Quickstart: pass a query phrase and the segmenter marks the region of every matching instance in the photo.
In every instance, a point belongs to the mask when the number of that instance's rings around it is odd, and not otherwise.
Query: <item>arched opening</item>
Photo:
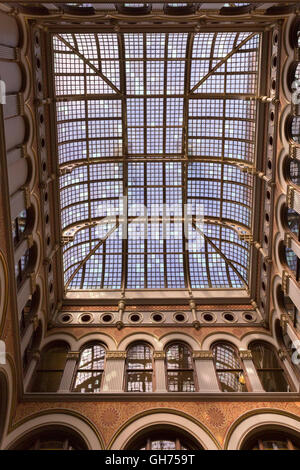
[[[259,430],[255,430],[247,436],[241,446],[241,450],[300,450],[300,435],[294,432],[289,429],[276,427],[270,428],[264,427]]]
[[[252,351],[253,362],[263,387],[266,392],[291,392],[292,387],[289,381],[284,367],[274,347],[269,343],[261,341],[257,341],[250,344],[248,348]]]
[[[218,380],[221,391],[226,392],[248,392],[247,388],[245,376],[242,363],[238,355],[237,349],[231,344],[227,342],[217,342],[212,347],[215,368]]]
[[[24,376],[25,376],[34,353],[39,350],[40,344],[42,339],[43,329],[41,321],[39,321],[37,326],[34,331],[24,352],[23,357],[23,372]]]
[[[88,450],[87,445],[81,437],[71,429],[58,426],[53,426],[49,425],[49,426],[36,430],[31,433],[24,436],[10,449],[12,450]]]
[[[186,344],[179,342],[181,343],[173,343],[167,346],[166,351],[166,358],[165,362],[166,366],[167,386],[168,391],[181,392],[195,392],[195,385],[194,370],[192,352]]]
[[[181,429],[174,426],[166,426],[158,425],[156,426],[152,426],[145,429],[132,438],[126,447],[126,450],[197,450],[204,450],[202,446],[189,434]]]
[[[97,343],[89,343],[91,344],[85,345],[81,352],[79,361],[76,373],[73,387],[73,391],[77,392],[86,393],[96,393],[100,392],[101,388],[102,379],[104,371],[105,356],[106,350],[101,344]]]
[[[153,392],[153,365],[152,348],[148,344],[144,343],[135,343],[129,347],[127,351],[126,366],[126,391],[133,392]]]
[[[39,305],[40,299],[40,288],[38,285],[33,295],[29,298],[21,313],[20,324],[20,331],[21,337],[23,337],[30,323],[37,312],[37,309]]]
[[[57,392],[59,388],[63,373],[65,368],[69,346],[68,344],[62,341],[58,341],[48,345],[43,349],[37,369],[35,372],[30,392]]]

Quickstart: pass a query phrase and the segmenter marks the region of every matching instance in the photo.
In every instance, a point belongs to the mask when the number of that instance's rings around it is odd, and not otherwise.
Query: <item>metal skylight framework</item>
[[[57,144],[60,173],[60,200],[65,288],[69,290],[183,289],[224,288],[246,288],[249,280],[250,244],[244,240],[252,234],[253,176],[241,170],[241,165],[251,167],[255,161],[256,111],[260,33],[246,32],[152,33],[70,33],[53,35],[54,92],[56,101]],[[184,221],[186,203],[189,220],[186,228]],[[202,224],[198,217],[201,211],[204,217]],[[168,228],[164,223],[166,216],[169,221]]]

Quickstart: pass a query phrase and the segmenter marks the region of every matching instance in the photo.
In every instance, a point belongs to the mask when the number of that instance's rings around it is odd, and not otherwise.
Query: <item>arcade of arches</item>
[[[172,4],[156,0],[147,3],[57,2],[0,2],[0,450],[106,450],[300,450],[300,10],[296,2],[191,2]]]

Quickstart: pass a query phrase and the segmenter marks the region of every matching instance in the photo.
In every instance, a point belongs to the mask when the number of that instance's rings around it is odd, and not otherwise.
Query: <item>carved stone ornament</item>
[[[194,351],[193,352],[193,358],[196,359],[203,359],[201,360],[209,359],[213,359],[213,355],[212,351],[208,350],[198,350]]]
[[[115,360],[126,359],[126,355],[127,355],[126,351],[107,351],[106,354],[106,359]]]
[[[246,359],[251,360],[252,358],[252,352],[249,350],[240,350],[239,353],[241,359],[244,360],[248,360]]]

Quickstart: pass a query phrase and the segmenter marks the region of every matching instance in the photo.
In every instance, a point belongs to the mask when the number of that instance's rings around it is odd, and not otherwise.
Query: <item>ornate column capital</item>
[[[252,358],[252,352],[249,350],[239,350],[239,355],[242,360],[251,360]]]
[[[80,356],[80,351],[69,351],[67,354],[67,360],[77,360],[75,361],[79,360]]]
[[[287,231],[284,236],[284,243],[286,247],[291,248],[292,237],[291,236]]]
[[[31,359],[36,361],[37,363],[40,359],[41,354],[40,350],[34,349],[35,350],[30,350]]]
[[[286,333],[286,329],[288,322],[288,318],[287,314],[281,314],[280,319],[280,325],[284,333],[285,331]]]
[[[287,188],[286,202],[288,207],[293,209],[294,203],[294,193],[295,191],[293,187],[294,186],[288,185]]]
[[[156,360],[164,360],[166,356],[166,355],[165,351],[154,351],[153,354],[153,359]]]
[[[208,350],[197,350],[193,351],[193,359],[205,360],[209,359],[213,359],[214,356],[213,355],[212,351]]]
[[[286,351],[282,349],[278,349],[278,355],[281,360],[283,360],[287,359],[287,353]]]
[[[283,271],[282,276],[282,288],[285,295],[288,295],[289,281],[290,276],[289,275],[287,272],[288,271]]]
[[[106,354],[106,359],[115,360],[125,360],[127,355],[126,351],[107,351]]]

